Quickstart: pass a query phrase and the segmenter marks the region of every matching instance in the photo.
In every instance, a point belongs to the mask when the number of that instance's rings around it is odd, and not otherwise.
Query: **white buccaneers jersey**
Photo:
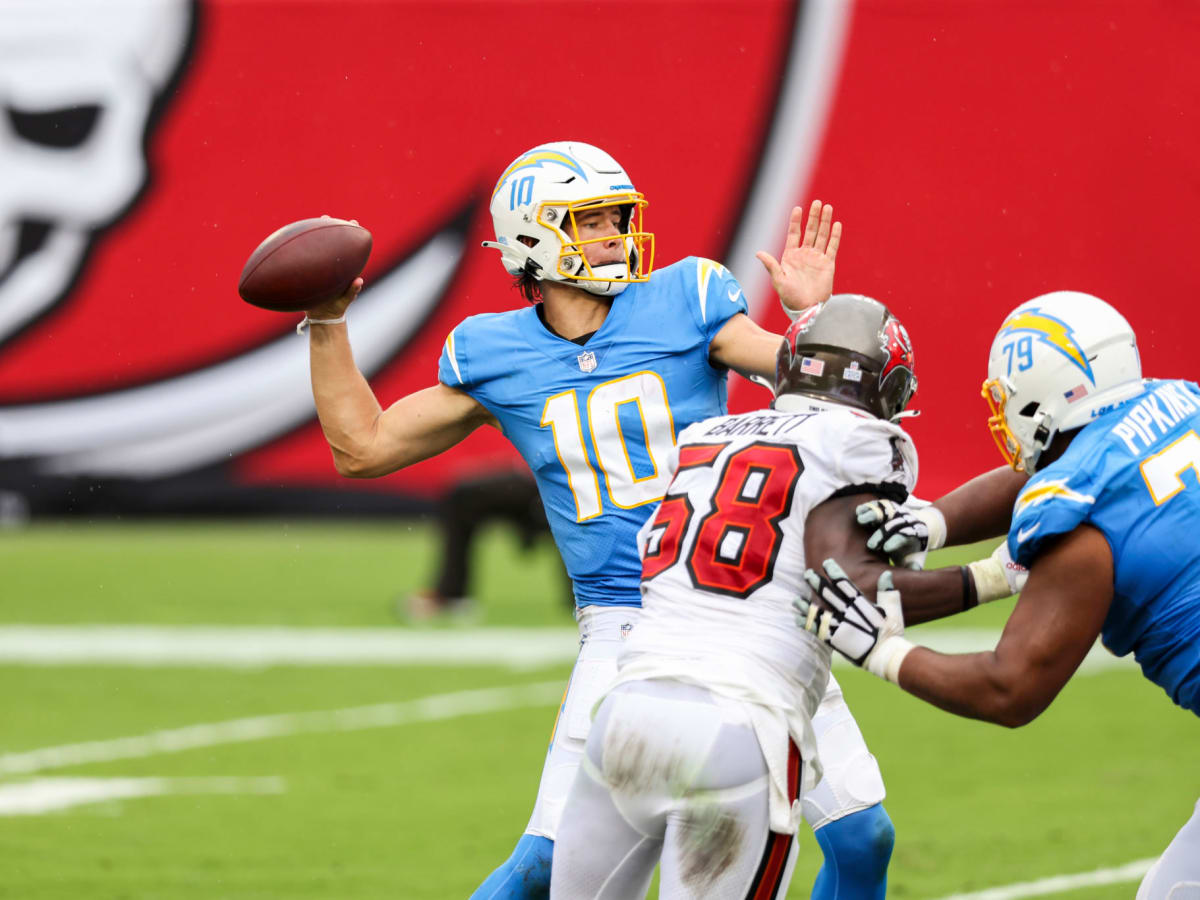
[[[643,566],[643,613],[621,657],[621,679],[656,677],[698,682],[718,693],[800,715],[804,721],[791,730],[802,730],[821,699],[828,675],[829,653],[825,645],[796,625],[791,601],[804,592],[804,524],[811,509],[840,494],[871,493],[903,502],[917,479],[916,453],[910,438],[897,426],[841,404],[804,399],[794,411],[766,410],[703,420],[683,430],[670,461],[674,475],[661,506],[638,534]]]

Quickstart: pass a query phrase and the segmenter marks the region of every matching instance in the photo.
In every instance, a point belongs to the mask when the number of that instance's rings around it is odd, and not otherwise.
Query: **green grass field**
[[[494,664],[301,664],[240,668],[222,665],[0,662],[0,898],[462,898],[506,856],[527,820],[573,641],[550,545],[524,556],[508,533],[488,532],[479,551],[476,594],[483,603],[483,625],[550,629],[568,645],[560,662],[532,667]],[[841,667],[838,676],[885,774],[898,835],[888,891],[893,897],[932,898],[1119,866],[1157,855],[1188,816],[1200,789],[1195,722],[1130,668],[1115,668],[1079,676],[1040,720],[1015,732],[949,717],[864,674]],[[15,625],[136,625],[363,629],[428,641],[454,629],[409,629],[393,616],[393,602],[431,578],[435,545],[432,530],[406,524],[46,524],[0,534],[0,634]],[[108,799],[38,812],[11,799],[66,795],[97,784]],[[821,857],[811,835],[805,835],[790,897],[806,897]],[[943,627],[1000,628],[1009,603],[913,631],[917,637]],[[1071,898],[1132,897],[1136,880],[1067,891]],[[145,796],[112,797],[112,784]]]

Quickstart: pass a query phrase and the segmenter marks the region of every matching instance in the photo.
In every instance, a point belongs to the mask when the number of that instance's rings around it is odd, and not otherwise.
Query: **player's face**
[[[568,222],[567,232],[578,241],[592,243],[583,243],[582,248],[588,263],[593,267],[610,263],[624,262],[625,258],[620,226],[621,212],[617,207],[602,207],[597,209],[577,211],[574,216],[574,235]]]

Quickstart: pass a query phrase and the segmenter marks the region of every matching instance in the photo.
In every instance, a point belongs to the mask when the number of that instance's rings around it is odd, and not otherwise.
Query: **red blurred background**
[[[416,333],[403,335],[370,380],[383,403],[434,382],[441,343],[462,317],[521,305],[494,253],[478,247],[491,234],[486,202],[497,174],[520,152],[541,142],[577,138],[616,155],[650,201],[646,225],[657,234],[659,266],[691,254],[724,260],[745,283],[761,324],[782,331],[785,320],[761,274],[732,252],[756,233],[771,236],[760,248],[779,253],[789,207],[817,197],[832,203],[845,228],[835,289],[875,295],[902,317],[915,343],[921,417],[908,423],[922,457],[919,494],[930,498],[1000,461],[987,434],[979,388],[992,335],[1009,308],[1039,293],[1064,287],[1092,292],[1113,302],[1135,326],[1148,375],[1195,378],[1187,321],[1200,281],[1192,254],[1200,229],[1191,215],[1200,197],[1197,115],[1200,99],[1200,7],[1186,2],[959,2],[955,0],[862,0],[853,4],[751,0],[683,3],[664,0],[233,2],[179,5],[184,38],[143,136],[149,178],[134,201],[94,229],[71,286],[0,340],[0,486],[30,495],[49,512],[76,503],[80,482],[113,480],[110,470],[89,471],[87,448],[68,466],[14,436],[35,409],[41,423],[75,414],[69,401],[122,396],[216,366],[291,336],[297,317],[250,308],[236,297],[236,282],[245,258],[264,236],[287,221],[325,213],[359,220],[375,234],[367,291],[447,223],[465,221],[460,262]],[[201,493],[267,490],[277,497],[336,488],[346,496],[430,497],[464,471],[512,459],[507,443],[487,428],[441,457],[372,483],[344,482],[335,473],[309,403],[306,413],[245,446],[187,465],[121,473],[122,498],[169,497],[186,508]],[[768,151],[799,95],[807,97],[798,140],[781,166]],[[734,410],[766,404],[767,392],[731,375]],[[46,489],[57,478],[74,484],[71,503]]]

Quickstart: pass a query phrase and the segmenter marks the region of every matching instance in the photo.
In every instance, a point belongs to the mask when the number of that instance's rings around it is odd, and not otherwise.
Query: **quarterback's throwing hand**
[[[812,591],[828,609],[822,609],[814,602],[800,597],[793,602],[798,612],[797,623],[854,663],[880,677],[897,683],[901,663],[913,645],[903,637],[904,625],[899,592],[894,589],[891,572],[881,573],[877,585],[877,604],[867,598],[834,560],[830,559],[823,563],[824,574],[808,569],[804,576]]]
[[[928,551],[938,549],[944,544],[946,531],[944,517],[934,506],[927,506],[915,511],[885,499],[878,499],[859,505],[856,509],[856,518],[859,524],[865,527],[877,526],[866,541],[868,549],[884,553],[894,564],[917,570],[923,568]]]

